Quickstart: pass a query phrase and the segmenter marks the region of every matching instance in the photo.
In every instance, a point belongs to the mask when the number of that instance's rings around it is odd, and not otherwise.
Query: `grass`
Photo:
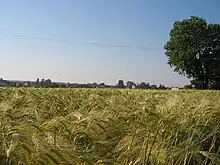
[[[216,91],[155,91],[107,89],[56,89],[0,88],[0,164],[33,165],[39,164],[92,165],[169,165],[209,165],[220,164],[220,92]]]

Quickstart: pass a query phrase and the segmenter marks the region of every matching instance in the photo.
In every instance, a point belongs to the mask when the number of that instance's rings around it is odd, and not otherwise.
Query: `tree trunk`
[[[202,90],[203,89],[208,89],[208,83],[204,81],[203,84]]]

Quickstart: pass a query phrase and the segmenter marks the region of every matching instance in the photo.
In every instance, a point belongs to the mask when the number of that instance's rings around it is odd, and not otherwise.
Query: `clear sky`
[[[49,78],[53,81],[76,82],[80,83],[87,82],[103,82],[107,84],[116,84],[119,79],[130,80],[136,82],[146,81],[152,84],[177,85],[182,85],[188,83],[187,79],[173,72],[171,68],[167,65],[167,59],[164,53],[163,46],[169,38],[168,34],[174,21],[188,18],[191,16],[203,16],[208,22],[215,23],[220,23],[220,0],[115,0],[0,0],[0,76],[5,79],[28,80],[36,80],[36,78]]]

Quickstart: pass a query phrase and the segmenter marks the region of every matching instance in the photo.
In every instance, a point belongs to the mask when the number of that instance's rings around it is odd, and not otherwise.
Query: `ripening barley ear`
[[[51,155],[53,154],[47,153],[44,155],[47,156],[50,160],[50,161],[54,163],[52,164],[59,165],[59,163],[55,156]]]
[[[18,146],[22,147],[25,151],[28,151],[26,152],[30,154],[35,152],[34,151],[34,150],[28,145],[24,143],[23,143]]]
[[[44,133],[44,130],[37,125],[32,123],[33,124],[29,124],[33,127],[37,129],[35,130],[37,130],[41,133]]]
[[[48,165],[48,163],[44,160],[39,159],[38,161],[37,159],[37,164],[42,165]]]
[[[68,133],[71,137],[72,133],[71,131],[68,127],[64,122],[65,121],[60,121],[60,122],[64,128],[67,133]]]

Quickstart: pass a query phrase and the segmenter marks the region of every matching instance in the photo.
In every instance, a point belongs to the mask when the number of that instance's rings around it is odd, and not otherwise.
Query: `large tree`
[[[186,76],[191,79],[193,84],[198,88],[202,89],[206,89],[211,86],[218,84],[220,84],[220,24],[210,24],[206,22],[206,20],[201,17],[192,16],[188,19],[183,20],[179,21],[175,21],[172,28],[169,33],[170,37],[164,47],[165,51],[165,54],[168,58],[168,63],[174,70],[174,71]]]

